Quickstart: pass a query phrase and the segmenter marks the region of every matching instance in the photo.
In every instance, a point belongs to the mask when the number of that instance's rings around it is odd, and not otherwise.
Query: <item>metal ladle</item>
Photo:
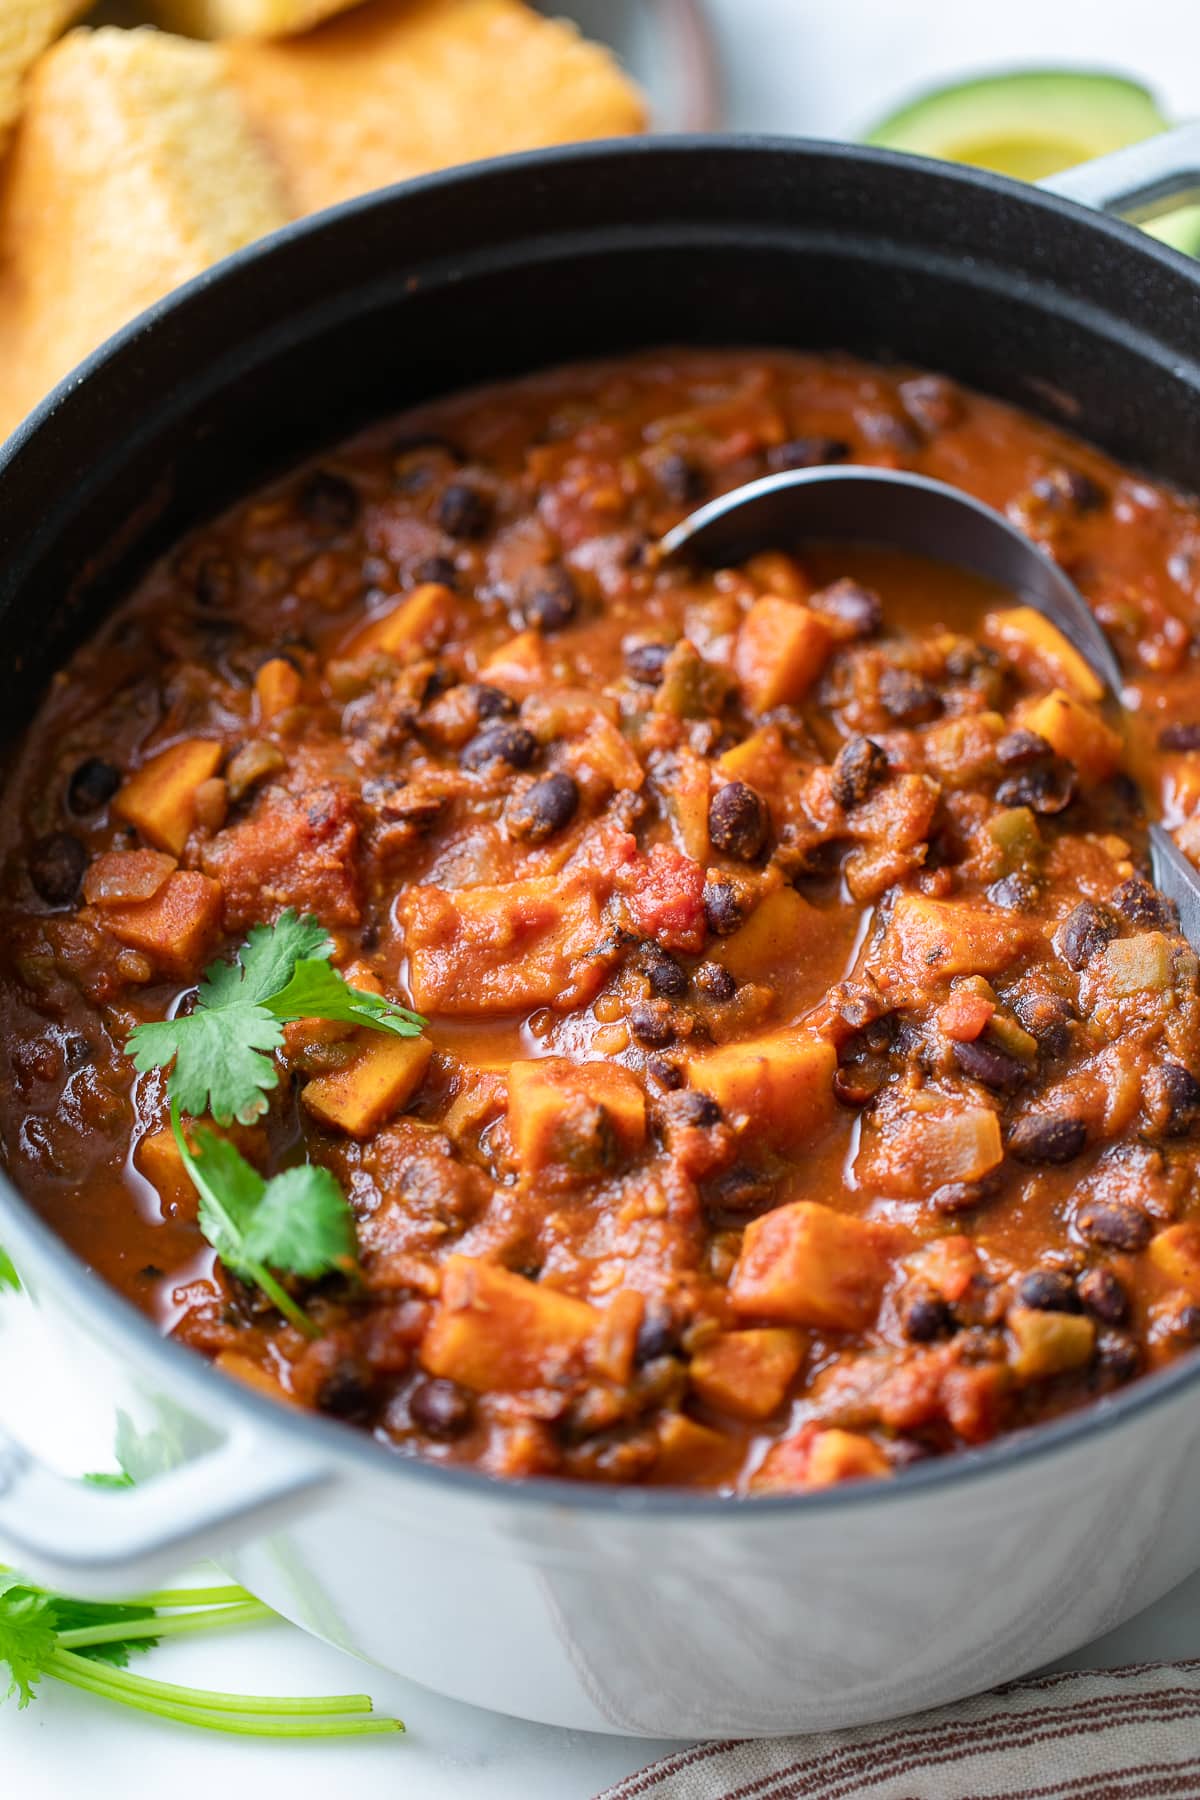
[[[835,465],[780,472],[740,486],[697,509],[666,534],[659,546],[665,557],[685,556],[708,567],[733,567],[765,549],[795,549],[815,540],[845,540],[893,547],[966,569],[1000,586],[1047,617],[1085,659],[1112,698],[1121,696],[1122,677],[1116,655],[1086,602],[1058,565],[994,509],[955,488],[919,474],[860,466]],[[1200,950],[1200,875],[1163,826],[1153,822],[1148,829],[1153,882],[1179,909],[1182,931],[1194,948]]]

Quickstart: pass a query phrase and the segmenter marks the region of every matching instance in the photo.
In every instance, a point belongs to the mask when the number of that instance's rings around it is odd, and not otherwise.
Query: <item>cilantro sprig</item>
[[[317,1336],[317,1327],[271,1272],[277,1268],[308,1279],[353,1266],[356,1253],[355,1219],[342,1190],[329,1170],[314,1164],[297,1165],[266,1181],[229,1141],[203,1127],[196,1127],[194,1149],[184,1134],[178,1101],[171,1101],[171,1124],[184,1166],[199,1196],[199,1227],[227,1267],[265,1292],[281,1313],[308,1336]]]
[[[166,1590],[110,1604],[82,1601],[49,1592],[0,1566],[0,1681],[7,1670],[9,1680],[0,1700],[15,1696],[19,1709],[30,1705],[44,1679],[53,1678],[102,1698],[190,1726],[236,1734],[277,1738],[351,1736],[404,1731],[400,1720],[373,1717],[370,1696],[359,1694],[312,1698],[242,1695],[182,1687],[129,1672],[130,1654],[151,1650],[161,1639],[268,1622],[276,1615],[242,1588],[233,1585]]]
[[[17,1292],[20,1288],[20,1281],[13,1263],[1,1245],[0,1247],[0,1289],[7,1288]]]
[[[209,1112],[218,1124],[251,1124],[268,1109],[267,1094],[278,1085],[279,1071],[272,1054],[283,1044],[283,1024],[305,1018],[347,1023],[404,1036],[418,1036],[425,1023],[420,1016],[380,996],[354,988],[328,963],[334,947],[319,921],[288,908],[273,926],[254,925],[233,962],[218,962],[208,968],[198,988],[194,1010],[166,1021],[140,1023],[130,1034],[127,1046],[140,1073],[169,1067],[168,1097],[193,1117]]]
[[[167,1068],[171,1125],[183,1165],[199,1196],[199,1228],[229,1269],[260,1288],[286,1318],[311,1337],[318,1329],[277,1278],[276,1271],[310,1279],[353,1266],[356,1252],[355,1218],[341,1189],[329,1170],[305,1163],[265,1180],[231,1143],[203,1125],[195,1128],[189,1143],[182,1117],[209,1114],[218,1125],[251,1125],[268,1109],[268,1095],[280,1082],[274,1053],[283,1044],[283,1026],[292,1020],[315,1019],[360,1026],[404,1037],[418,1035],[427,1021],[386,998],[351,986],[329,963],[334,946],[318,920],[288,908],[272,926],[254,925],[232,961],[211,964],[199,985],[193,1010],[165,1021],[140,1023],[129,1035],[127,1046],[140,1073]]]

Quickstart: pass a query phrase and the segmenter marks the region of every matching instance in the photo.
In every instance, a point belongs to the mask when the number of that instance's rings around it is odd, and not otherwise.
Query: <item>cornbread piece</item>
[[[16,121],[21,109],[23,84],[28,73],[42,53],[74,19],[87,9],[88,0],[5,0],[0,7],[0,142]]]
[[[15,134],[0,196],[0,341],[6,346],[0,383],[0,430],[8,430],[69,369],[135,314],[215,261],[287,220],[277,176],[243,120],[236,98],[221,79],[219,52],[151,29],[74,31],[45,55],[28,82],[25,111]]]
[[[353,4],[356,0],[146,0],[146,10],[163,27],[195,37],[211,39],[234,36],[281,36],[305,31]]]
[[[635,132],[645,125],[644,103],[605,50],[583,40],[570,25],[540,18],[518,0],[375,0],[301,38],[278,42],[236,40],[223,47],[226,68],[253,126],[277,160],[295,212],[302,213],[447,165],[556,142]]]

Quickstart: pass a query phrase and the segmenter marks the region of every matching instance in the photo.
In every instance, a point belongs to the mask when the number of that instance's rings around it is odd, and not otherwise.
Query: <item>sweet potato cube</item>
[[[97,911],[97,922],[122,943],[145,954],[158,971],[167,976],[186,977],[196,975],[219,934],[223,894],[218,883],[195,871],[176,871],[150,900],[107,907]]]
[[[783,1327],[723,1331],[702,1347],[691,1359],[689,1371],[692,1388],[706,1404],[744,1419],[762,1419],[779,1409],[805,1355],[805,1339],[799,1331]]]
[[[1151,1263],[1169,1282],[1184,1289],[1196,1299],[1200,1299],[1200,1224],[1194,1221],[1185,1221],[1167,1227],[1156,1235],[1151,1242],[1148,1253]]]
[[[891,1474],[891,1467],[883,1450],[865,1434],[838,1428],[824,1428],[808,1425],[795,1435],[772,1446],[751,1484],[756,1492],[800,1490],[823,1488],[858,1479],[884,1478]]]
[[[1035,927],[998,909],[993,910],[959,901],[938,901],[922,895],[904,893],[896,901],[879,959],[885,974],[890,973],[890,965],[899,962],[915,986],[924,988],[959,975],[1000,973],[1011,967],[1014,960],[1035,941]]]
[[[268,722],[298,702],[302,686],[301,676],[293,664],[284,657],[271,657],[260,666],[255,677],[255,699],[259,721]]]
[[[437,647],[449,634],[456,616],[457,602],[453,590],[441,583],[429,582],[418,586],[386,612],[372,620],[355,634],[341,654],[348,658],[357,659],[371,655],[389,656],[399,659],[422,654]]]
[[[1096,1330],[1094,1321],[1082,1315],[1020,1307],[1009,1309],[1007,1323],[1013,1341],[1009,1361],[1014,1374],[1021,1380],[1045,1379],[1085,1366],[1091,1359],[1095,1348]]]
[[[828,925],[820,913],[793,888],[783,887],[768,895],[755,909],[746,922],[724,941],[720,948],[719,961],[740,981],[767,983],[778,980],[782,971],[795,964],[807,950],[813,950],[828,935]]]
[[[745,1230],[740,1257],[730,1280],[729,1298],[737,1314],[823,1330],[863,1330],[874,1320],[891,1266],[886,1232],[879,1226],[814,1202],[796,1201],[754,1219]]]
[[[1051,621],[1035,608],[1023,606],[987,614],[983,626],[983,636],[987,642],[1028,674],[1062,688],[1085,702],[1099,702],[1104,696],[1104,687],[1088,662]]]
[[[1020,722],[1025,728],[1042,736],[1061,757],[1073,764],[1086,782],[1097,782],[1107,779],[1119,766],[1122,750],[1121,738],[1093,709],[1062,689],[1056,690],[1020,710]]]
[[[741,780],[769,794],[782,778],[788,756],[779,727],[770,725],[753,732],[741,743],[733,746],[717,759],[716,768],[727,781]]]
[[[596,875],[585,871],[573,877],[533,877],[515,882],[447,891],[432,887],[411,888],[400,905],[413,999],[418,1011],[448,1014],[485,1014],[511,1011],[552,1003],[570,991],[574,1000],[595,994],[604,977],[603,965],[593,954],[602,934]]]
[[[440,1300],[420,1347],[420,1361],[428,1373],[453,1380],[474,1391],[516,1392],[536,1387],[560,1385],[584,1372],[590,1342],[603,1325],[598,1311],[587,1303],[492,1264],[456,1254],[445,1263]]]
[[[691,1485],[706,1480],[715,1481],[731,1462],[731,1444],[727,1437],[679,1413],[664,1416],[658,1428],[659,1457],[651,1472],[650,1480],[657,1485]]]
[[[731,1121],[743,1114],[756,1137],[780,1150],[798,1149],[832,1116],[834,1105],[831,1085],[837,1058],[833,1045],[793,1027],[690,1057],[686,1066],[692,1086],[711,1095]]]
[[[433,1049],[427,1037],[399,1037],[362,1027],[351,1041],[352,1059],[332,1072],[309,1081],[301,1092],[305,1106],[321,1124],[357,1138],[366,1138],[409,1102],[424,1078]]]
[[[173,1132],[168,1126],[142,1136],[137,1145],[133,1159],[135,1168],[157,1192],[164,1210],[173,1212],[185,1207],[190,1215],[194,1217],[196,1194],[186,1170]]]
[[[544,687],[550,678],[544,640],[539,632],[527,629],[501,644],[479,671],[479,679],[519,699],[534,693]]]
[[[142,836],[155,847],[176,856],[182,853],[193,825],[196,789],[216,773],[224,753],[222,744],[208,739],[186,739],[155,755],[122,785],[112,803],[113,812],[137,829]]]
[[[576,1065],[563,1058],[513,1061],[508,1076],[508,1126],[521,1178],[529,1182],[552,1172],[564,1177],[601,1175],[641,1149],[646,1134],[645,1094],[636,1076],[622,1065],[597,1060]]]
[[[753,602],[739,629],[734,652],[734,666],[745,703],[751,711],[762,712],[782,704],[794,704],[803,698],[822,670],[834,641],[828,623],[811,608],[790,600],[768,595]]]

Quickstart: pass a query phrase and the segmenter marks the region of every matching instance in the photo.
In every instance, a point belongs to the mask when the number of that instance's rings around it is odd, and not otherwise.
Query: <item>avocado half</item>
[[[1132,80],[1112,74],[1069,70],[1029,70],[973,80],[936,89],[888,116],[868,134],[866,143],[979,167],[1032,182],[1168,129],[1168,124],[1150,90]],[[1189,254],[1200,254],[1200,207],[1190,207],[1160,218],[1147,228],[1155,237]]]

